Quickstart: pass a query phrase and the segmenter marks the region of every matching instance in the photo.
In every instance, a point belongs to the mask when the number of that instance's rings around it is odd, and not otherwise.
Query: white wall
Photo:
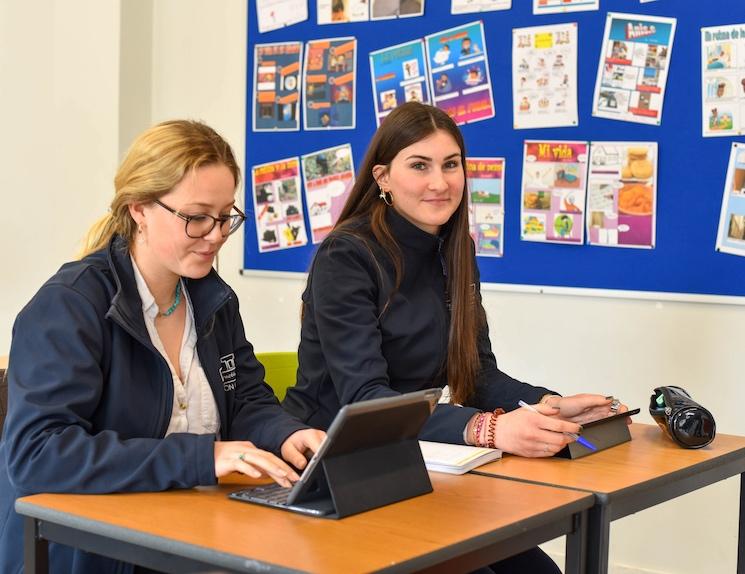
[[[0,5],[0,68],[7,88],[0,89],[0,111],[7,136],[0,142],[2,205],[0,220],[4,273],[0,278],[0,355],[9,347],[11,321],[21,306],[58,265],[69,258],[87,225],[105,209],[111,194],[114,168],[129,138],[152,122],[175,117],[202,118],[231,141],[239,157],[244,157],[246,2],[233,0],[127,0],[122,4],[113,0],[4,0]],[[682,385],[715,413],[721,433],[745,434],[745,420],[737,415],[745,399],[741,381],[740,327],[745,323],[745,306],[736,306],[595,298],[486,291],[484,295],[494,350],[501,367],[512,375],[568,394],[588,390],[612,394],[645,411],[651,388],[665,383]],[[611,561],[615,572],[662,572],[679,574],[735,571],[738,482],[734,479],[613,523]],[[241,277],[242,245],[238,235],[224,246],[219,271],[238,293],[249,338],[260,351],[295,349],[298,344],[301,279]],[[546,545],[551,552],[563,552],[559,540]],[[692,529],[685,526],[699,518],[703,521]],[[644,413],[636,420],[652,422]],[[33,211],[34,218],[19,217]]]

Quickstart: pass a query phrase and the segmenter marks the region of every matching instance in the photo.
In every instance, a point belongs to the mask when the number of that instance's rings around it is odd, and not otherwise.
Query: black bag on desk
[[[651,396],[649,410],[651,415],[663,431],[675,442],[683,448],[701,448],[712,442],[716,432],[716,426],[713,415],[705,408],[692,400],[689,394],[682,388],[675,386],[664,386],[653,389],[655,393]]]

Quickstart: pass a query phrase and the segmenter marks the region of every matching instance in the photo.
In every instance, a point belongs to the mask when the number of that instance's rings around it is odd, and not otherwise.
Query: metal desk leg
[[[745,574],[745,473],[741,473],[740,494],[738,536],[737,572],[737,574]]]
[[[598,501],[589,511],[588,535],[587,540],[587,563],[586,570],[587,574],[608,574],[609,549],[610,511],[605,503]]]
[[[48,574],[48,542],[39,535],[37,519],[26,517],[24,520],[24,574]]]
[[[573,531],[566,536],[565,553],[565,574],[585,574],[586,568],[587,538],[588,522],[587,511],[583,511],[575,514],[573,519],[574,525]]]

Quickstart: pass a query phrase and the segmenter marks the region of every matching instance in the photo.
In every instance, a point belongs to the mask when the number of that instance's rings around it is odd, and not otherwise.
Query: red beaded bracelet
[[[487,438],[485,446],[489,448],[496,448],[495,440],[497,419],[500,415],[505,414],[504,409],[500,408],[496,408],[491,414],[487,430]]]
[[[477,446],[482,446],[480,439],[481,435],[481,432],[487,413],[482,412],[477,415],[477,419],[475,423],[474,438],[474,444]]]

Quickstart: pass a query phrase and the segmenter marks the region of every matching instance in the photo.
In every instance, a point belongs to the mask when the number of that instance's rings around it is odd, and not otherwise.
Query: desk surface
[[[712,444],[700,449],[684,449],[674,444],[657,426],[633,423],[630,428],[632,440],[597,453],[578,459],[543,458],[533,459],[506,455],[501,459],[478,468],[477,473],[493,476],[612,495],[636,488],[642,488],[660,481],[668,481],[702,473],[732,463],[745,463],[745,437],[718,434]]]
[[[319,519],[226,499],[227,493],[243,486],[246,481],[234,474],[220,486],[156,493],[94,495],[42,494],[18,499],[16,508],[22,514],[84,531],[102,534],[112,539],[135,543],[235,569],[255,570],[259,567],[279,570],[286,569],[317,572],[355,572],[380,570],[411,571],[455,560],[461,556],[560,521],[571,524],[571,516],[592,506],[592,496],[580,492],[473,475],[456,476],[432,473],[433,493],[339,520]]]

